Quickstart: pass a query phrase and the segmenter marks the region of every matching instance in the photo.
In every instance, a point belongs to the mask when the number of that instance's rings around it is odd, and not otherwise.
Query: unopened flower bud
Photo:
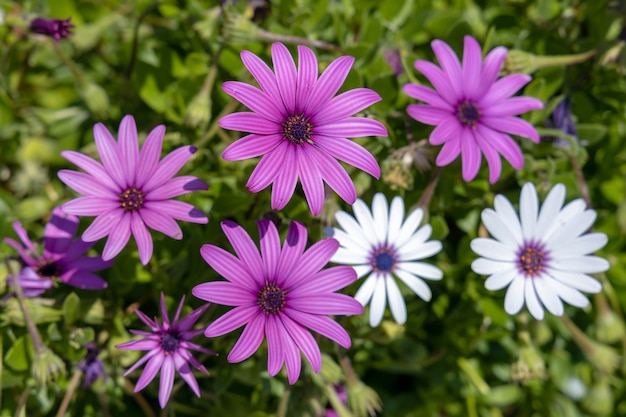
[[[70,29],[75,26],[70,22],[71,18],[62,20],[60,19],[50,19],[38,17],[36,18],[30,23],[29,28],[31,32],[46,35],[54,38],[57,43],[62,39],[67,37],[73,33]]]
[[[32,364],[31,373],[38,385],[45,385],[59,376],[65,374],[65,365],[61,358],[52,351],[48,347],[44,346],[42,350],[35,353]]]

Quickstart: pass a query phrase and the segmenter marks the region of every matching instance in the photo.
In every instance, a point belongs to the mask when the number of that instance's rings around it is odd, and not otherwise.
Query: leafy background
[[[625,202],[626,64],[623,2],[570,0],[417,0],[395,1],[359,0],[283,0],[218,3],[198,0],[176,1],[71,0],[0,2],[0,236],[16,237],[10,224],[19,219],[34,238],[39,238],[52,209],[75,196],[56,177],[57,170],[72,167],[58,154],[68,148],[95,155],[92,128],[99,121],[115,132],[123,115],[134,114],[142,138],[157,124],[167,125],[164,153],[184,144],[195,144],[200,150],[182,171],[207,181],[210,190],[183,197],[209,215],[209,225],[181,224],[185,237],[178,242],[154,232],[155,250],[151,263],[142,268],[133,242],[116,258],[114,266],[100,274],[110,283],[108,289],[91,293],[60,285],[27,305],[46,344],[64,361],[64,370],[42,385],[31,376],[38,364],[20,311],[14,298],[0,306],[1,416],[55,416],[89,341],[98,343],[108,376],[89,386],[70,390],[67,416],[323,416],[332,402],[343,416],[363,416],[375,411],[382,416],[626,416],[626,336],[623,311],[626,307]],[[246,48],[270,63],[269,46],[273,40],[285,41],[293,52],[297,43],[313,44],[322,69],[343,53],[357,58],[343,89],[371,87],[384,98],[366,112],[387,125],[390,137],[356,139],[372,152],[385,170],[381,182],[350,169],[360,197],[369,204],[375,191],[404,197],[407,207],[416,206],[430,185],[435,186],[432,199],[425,198],[435,238],[444,241],[444,250],[431,260],[445,272],[443,281],[432,283],[433,301],[425,303],[403,288],[408,307],[408,323],[398,326],[389,315],[377,329],[369,328],[366,315],[338,319],[353,337],[353,348],[343,351],[322,338],[317,338],[325,354],[322,372],[315,376],[306,363],[300,382],[290,387],[283,372],[273,379],[267,375],[265,347],[242,364],[228,364],[225,358],[239,333],[198,341],[221,355],[200,358],[212,375],[199,375],[203,398],[197,399],[179,378],[167,409],[157,408],[158,380],[137,395],[131,392],[139,372],[125,379],[121,373],[140,356],[138,352],[117,351],[113,345],[130,339],[129,328],[144,328],[132,312],[135,307],[156,315],[159,292],[164,290],[171,310],[183,294],[187,295],[187,311],[202,304],[189,293],[194,284],[221,278],[198,256],[204,242],[229,247],[218,225],[224,219],[234,219],[256,237],[255,220],[265,217],[281,222],[283,235],[290,220],[303,221],[309,229],[311,243],[318,240],[338,209],[351,209],[335,195],[329,194],[322,215],[312,219],[300,188],[284,211],[270,212],[269,189],[253,195],[243,187],[257,161],[224,162],[220,152],[241,134],[217,128],[217,119],[240,108],[219,87],[224,80],[253,81],[238,56]],[[598,277],[605,287],[586,310],[565,308],[569,320],[550,316],[538,323],[525,312],[512,318],[503,311],[504,291],[490,293],[469,267],[475,256],[469,248],[470,239],[486,233],[480,224],[480,213],[500,192],[516,203],[522,183],[535,182],[542,196],[558,181],[567,185],[568,200],[585,196],[583,177],[598,218],[594,228],[609,235],[609,243],[599,254],[610,260],[612,269]],[[442,170],[436,187],[432,162],[438,150],[424,142],[432,128],[411,120],[404,110],[412,100],[400,90],[407,82],[426,82],[411,66],[416,59],[434,59],[429,42],[439,37],[460,53],[464,34],[475,36],[487,51],[499,45],[522,51],[506,68],[535,74],[523,94],[543,99],[546,108],[523,116],[538,127],[545,140],[537,146],[524,139],[525,168],[516,172],[506,163],[500,180],[490,187],[485,166],[471,184],[462,181],[459,161]],[[28,32],[28,23],[36,16],[73,19],[74,34],[61,42]],[[550,113],[563,99],[569,101],[578,135],[567,135],[556,127]],[[340,407],[334,386],[348,387],[348,405]],[[204,326],[226,310],[214,305],[201,320]],[[0,293],[6,292],[7,263],[0,264]],[[16,256],[7,244],[0,243],[0,257]],[[591,51],[582,57],[555,58]],[[354,294],[358,282],[343,292]]]

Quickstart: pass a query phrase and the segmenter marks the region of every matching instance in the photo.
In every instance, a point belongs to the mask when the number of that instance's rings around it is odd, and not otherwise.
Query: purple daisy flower
[[[464,181],[470,181],[476,177],[481,165],[481,152],[485,156],[490,170],[489,181],[495,184],[501,173],[500,154],[519,170],[523,165],[523,156],[519,147],[509,135],[513,134],[529,138],[537,144],[540,140],[535,128],[523,119],[515,116],[530,110],[543,108],[542,101],[528,97],[510,97],[531,80],[530,75],[514,74],[497,79],[508,49],[502,47],[494,48],[483,60],[480,46],[474,38],[465,35],[462,65],[454,52],[445,42],[438,40],[432,41],[432,48],[442,68],[428,61],[418,60],[414,65],[431,83],[435,89],[413,84],[406,85],[403,90],[409,95],[427,104],[410,104],[406,109],[410,116],[423,123],[436,126],[429,138],[431,145],[444,145],[436,160],[438,166],[449,165],[460,153],[462,157],[462,173]]]
[[[107,288],[107,282],[92,272],[110,267],[112,262],[103,260],[100,256],[82,256],[94,245],[79,238],[74,239],[79,223],[78,217],[64,214],[60,208],[55,208],[49,221],[45,226],[43,241],[43,254],[39,254],[36,247],[28,236],[26,231],[20,222],[14,222],[13,227],[22,244],[10,238],[4,238],[5,242],[17,250],[24,265],[18,275],[18,281],[26,297],[36,297],[52,287],[55,278],[68,285],[83,289],[94,290]],[[14,284],[13,278],[9,277],[10,282]]]
[[[73,33],[70,29],[75,26],[70,22],[71,18],[65,19],[51,19],[38,17],[31,21],[29,28],[31,32],[46,35],[54,38],[57,43],[63,38],[67,37]]]
[[[301,367],[300,350],[304,355],[316,373],[321,369],[321,356],[319,346],[307,328],[329,338],[345,348],[349,348],[352,344],[348,333],[327,315],[345,314],[350,315],[363,313],[363,306],[352,297],[334,292],[356,281],[356,274],[350,266],[339,266],[321,270],[339,247],[339,242],[332,238],[324,239],[305,251],[307,236],[306,228],[298,222],[291,222],[282,250],[278,232],[274,224],[266,219],[258,222],[260,238],[260,253],[251,238],[241,226],[229,221],[222,222],[221,227],[234,248],[237,257],[214,245],[204,245],[201,249],[201,254],[207,263],[229,282],[219,281],[200,284],[192,289],[193,295],[207,301],[236,307],[206,327],[205,336],[214,337],[225,334],[245,325],[243,332],[227,358],[230,363],[240,362],[251,356],[259,347],[265,336],[268,347],[268,373],[272,376],[277,375],[285,362],[290,385],[295,383],[300,375]]]
[[[150,328],[150,332],[135,330],[129,330],[132,334],[143,336],[141,340],[130,341],[116,346],[117,349],[128,350],[143,350],[149,352],[125,372],[124,376],[128,375],[145,363],[148,362],[135,386],[134,392],[138,392],[145,388],[155,377],[160,371],[159,404],[163,409],[169,400],[172,389],[176,369],[198,398],[201,392],[189,364],[208,376],[208,370],[191,355],[192,350],[212,355],[216,353],[189,340],[202,333],[204,329],[196,330],[191,329],[210,304],[198,308],[181,320],[179,319],[185,299],[184,294],[173,318],[170,322],[165,303],[164,295],[161,291],[160,300],[162,323],[156,319],[152,320],[136,308],[135,312],[142,322]]]
[[[73,151],[65,151],[60,154],[87,173],[68,170],[59,170],[58,177],[68,186],[84,196],[72,200],[61,206],[66,213],[85,216],[97,216],[81,237],[90,243],[109,235],[103,251],[103,259],[112,259],[124,248],[132,233],[137,244],[141,261],[145,265],[150,261],[153,251],[153,243],[147,226],[178,240],[182,238],[182,231],[174,219],[203,224],[208,222],[207,217],[196,208],[185,202],[169,200],[174,197],[194,191],[208,189],[207,184],[193,176],[181,176],[172,178],[192,156],[198,150],[192,146],[186,146],[176,149],[159,162],[165,129],[162,124],[151,130],[139,152],[137,131],[134,118],[129,115],[123,118],[118,132],[119,140],[118,144],[103,124],[97,123],[94,127],[94,139],[103,164],[87,156]]]
[[[298,68],[286,47],[280,43],[274,43],[271,48],[274,72],[259,58],[248,50],[241,53],[243,63],[260,85],[260,90],[244,83],[231,81],[223,83],[223,90],[253,111],[229,114],[220,119],[219,124],[222,128],[252,133],[227,146],[222,155],[223,159],[231,161],[263,156],[245,186],[252,192],[258,192],[273,183],[271,205],[274,210],[282,209],[291,199],[299,177],[311,211],[315,216],[321,212],[324,200],[323,180],[347,202],[353,204],[356,198],[356,191],[351,179],[337,159],[341,160],[379,178],[380,168],[373,156],[364,148],[347,138],[376,135],[387,136],[387,129],[378,121],[363,117],[349,117],[382,99],[376,92],[365,88],[353,89],[334,97],[346,78],[355,59],[351,56],[342,56],[332,62],[318,79],[318,61],[312,50],[298,45]]]

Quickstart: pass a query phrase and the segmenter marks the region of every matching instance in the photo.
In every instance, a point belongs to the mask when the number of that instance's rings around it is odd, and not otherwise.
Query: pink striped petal
[[[293,195],[298,179],[298,171],[299,165],[295,148],[297,145],[289,144],[284,152],[284,157],[281,168],[276,177],[272,188],[271,201],[271,206],[273,210],[281,210],[290,200]]]
[[[278,106],[278,102],[282,105],[282,101],[274,73],[271,70],[261,59],[254,54],[248,51],[241,51],[241,58],[246,68],[247,68],[258,83],[263,91],[270,97],[272,102]],[[282,108],[280,110],[283,117],[287,117],[287,113],[286,109]]]
[[[416,99],[423,101],[432,106],[453,112],[454,110],[453,106],[442,98],[438,92],[430,88],[421,85],[413,84],[408,84],[403,87],[404,92],[408,95]]]
[[[262,157],[259,163],[255,168],[247,182],[246,187],[248,190],[254,193],[266,188],[270,184],[274,181],[279,172],[282,167],[289,144],[289,141],[283,141],[271,152]]]
[[[179,176],[169,180],[164,184],[146,194],[146,200],[163,200],[168,199],[194,191],[201,191],[208,190],[208,185],[203,181],[193,176]]]
[[[289,295],[298,296],[304,296],[308,294],[329,292],[328,293],[337,291],[356,281],[357,277],[354,268],[347,266],[337,266],[323,270],[316,274],[314,278],[303,283],[291,291]]]
[[[174,361],[172,355],[165,355],[161,369],[159,392],[158,399],[159,397],[159,403],[162,409],[165,408],[171,394],[174,380],[175,372],[175,368]]]
[[[192,390],[197,397],[200,397],[200,390],[197,382],[190,367],[188,362],[180,354],[176,353],[172,355],[176,369],[180,375],[187,384]]]
[[[320,371],[322,363],[321,353],[318,345],[312,335],[299,324],[294,321],[286,314],[281,314],[280,318],[285,328],[297,346],[302,351],[316,373]],[[300,360],[298,356],[298,361]]]
[[[85,171],[93,177],[98,179],[106,188],[115,192],[121,192],[121,187],[113,181],[113,180],[106,172],[102,165],[90,157],[74,151],[61,151],[61,156]]]
[[[200,284],[193,288],[192,293],[198,298],[218,304],[229,306],[257,306],[258,297],[257,294],[246,290],[242,290],[242,288],[230,282],[222,281],[214,281]]]
[[[134,118],[130,115],[126,115],[122,120],[119,127],[118,134],[119,152],[124,162],[125,175],[127,182],[124,186],[129,187],[135,185],[135,177],[137,169],[139,156],[139,149],[137,129]]]
[[[247,306],[237,307],[229,311],[211,323],[206,329],[204,333],[205,337],[215,337],[223,335],[232,331],[248,323],[248,327],[258,317],[263,317],[257,304],[253,306]],[[194,292],[196,287],[191,292],[196,296]],[[245,328],[242,337],[246,332]]]
[[[265,278],[262,259],[258,249],[253,241],[246,231],[240,226],[234,222],[230,221],[222,221],[221,227],[235,251],[243,267],[247,269],[250,275],[255,280],[258,289],[265,284]]]
[[[463,82],[461,66],[457,56],[448,44],[440,40],[434,40],[431,44],[433,50],[439,62],[444,73],[448,79],[456,97],[461,97],[463,93]]]
[[[516,169],[521,169],[524,164],[524,159],[521,150],[515,141],[510,136],[486,127],[478,125],[478,129],[483,138],[511,164]]]
[[[282,105],[278,104],[281,109],[277,108],[275,104],[267,94],[260,90],[246,83],[235,81],[227,81],[222,84],[222,89],[228,94],[265,119],[278,123],[284,122],[284,117],[281,111]]]
[[[520,114],[532,110],[543,108],[543,103],[538,99],[527,97],[512,97],[496,105],[485,108],[482,112],[482,116],[487,117],[510,116]]]
[[[277,268],[279,260],[281,248],[280,243],[280,239],[278,232],[274,223],[268,220],[261,220],[257,222],[260,239],[260,246],[266,280],[267,279],[271,281],[275,280]]]
[[[295,147],[298,164],[298,169],[303,190],[310,209],[313,216],[317,216],[322,212],[325,197],[324,186],[322,176],[316,163],[312,161],[307,157],[306,150],[301,147]]]
[[[305,104],[306,104],[317,80],[318,69],[318,65],[316,57],[313,51],[309,48],[305,46],[300,45],[297,47],[298,51],[298,68],[296,98],[296,113],[303,113]]]
[[[231,254],[223,249],[213,245],[205,244],[200,251],[201,255],[206,262],[220,275],[231,282],[245,288],[253,293],[257,293],[264,282],[258,283],[261,277],[252,276],[241,261]]]
[[[481,153],[470,128],[464,128],[461,132],[461,145],[462,167],[462,176],[467,183],[475,178],[480,168],[481,162]]]
[[[87,242],[94,242],[110,234],[118,225],[122,219],[123,215],[123,211],[121,210],[113,210],[95,218],[91,225],[85,230],[81,238]]]
[[[486,108],[496,103],[513,95],[525,85],[531,81],[532,77],[524,74],[513,74],[504,77],[498,80],[491,85],[484,96],[480,99],[479,104],[481,108]]]
[[[287,286],[291,288],[296,288],[303,282],[308,280],[327,264],[339,247],[339,243],[336,239],[330,238],[325,238],[311,246],[300,258],[296,269],[288,271],[289,275],[283,276],[283,281],[277,283],[280,287]]]
[[[372,136],[387,136],[387,131],[384,125],[380,122],[376,120],[362,117],[352,117],[330,123],[324,123],[314,127],[314,133],[324,135],[331,137],[348,138]]]
[[[117,199],[120,190],[110,190],[105,182],[101,182],[99,178],[83,173],[71,170],[60,170],[57,175],[62,182],[75,191],[86,196],[99,197],[109,197],[109,199]]]
[[[118,149],[118,146],[114,138],[105,126],[101,123],[97,123],[94,127],[94,140],[104,167],[107,173],[115,182],[119,187],[123,189],[127,187],[127,180],[125,173],[120,165],[121,155]]]
[[[176,174],[195,153],[198,149],[193,146],[183,146],[171,152],[158,164],[157,168],[151,177],[145,183],[141,189],[145,193],[149,193],[157,187],[161,187]]]
[[[456,137],[460,136],[463,126],[454,115],[451,115],[446,118],[439,124],[435,128],[430,135],[429,142],[433,145],[440,145],[451,140]]]
[[[307,313],[314,314],[349,315],[361,314],[363,311],[363,306],[352,297],[344,294],[330,293],[332,294],[309,294],[298,297],[291,295],[289,299],[291,308]]]
[[[151,209],[144,206],[139,213],[147,226],[168,236],[177,240],[182,239],[183,234],[179,226],[173,218]]]
[[[127,244],[131,234],[131,215],[127,213],[122,215],[120,220],[115,227],[111,228],[107,241],[103,250],[102,257],[105,260],[109,260],[117,256],[126,245]],[[100,218],[105,216],[101,216],[95,220]]]
[[[481,123],[495,130],[524,137],[529,138],[535,143],[539,143],[540,140],[539,135],[534,126],[528,122],[520,118],[511,116],[505,117],[481,117]]]
[[[426,124],[433,125],[437,125],[441,123],[450,116],[450,112],[439,108],[428,105],[418,104],[411,104],[407,106],[407,112],[411,117],[420,122]]]
[[[307,231],[304,225],[293,220],[290,224],[282,249],[276,272],[277,279],[276,283],[281,288],[285,283],[284,278],[288,277],[299,262],[305,248],[307,241]]]
[[[295,110],[296,102],[297,74],[295,63],[288,49],[281,43],[277,42],[272,44],[271,49],[272,60],[277,84],[285,107],[289,114],[294,114]]]
[[[330,137],[320,135],[316,135],[314,139],[315,143],[325,151],[329,153],[333,157],[364,171],[378,179],[380,176],[380,168],[376,160],[369,151],[362,146],[350,140],[344,138]],[[303,171],[300,169],[301,176]]]
[[[489,87],[495,82],[499,74],[503,63],[507,54],[507,50],[505,47],[499,46],[490,51],[485,58],[482,65],[481,78],[480,85],[481,83],[481,94],[484,94]]]
[[[290,342],[286,339],[290,339],[281,323],[277,323],[277,316],[269,314],[265,321],[265,333],[267,342],[268,358],[268,372],[270,376],[275,376],[281,369],[285,358],[283,344]]]
[[[253,353],[257,351],[265,335],[265,317],[260,314],[259,314],[251,318],[248,324],[247,324],[238,340],[232,349],[227,358],[230,363],[238,363],[250,357]]]
[[[374,91],[367,88],[356,88],[343,93],[331,99],[326,106],[320,107],[318,112],[311,116],[311,122],[315,125],[322,123],[328,123],[340,120],[353,115],[363,110],[373,104],[382,100],[379,94]]]
[[[143,189],[144,184],[152,177],[155,170],[157,169],[161,154],[162,144],[166,129],[164,125],[159,125],[152,130],[147,137],[143,145],[139,154],[139,158],[138,167],[135,180],[136,180],[135,186],[140,189]]]
[[[481,48],[476,39],[470,36],[465,36],[464,39],[463,64],[462,62],[463,89],[466,99],[475,100],[480,98],[481,86],[482,55]]]
[[[296,322],[330,339],[347,349],[351,346],[351,342],[349,334],[337,323],[325,315],[310,314],[299,311],[292,308],[284,308],[284,313]]]
[[[50,256],[53,254],[60,254],[65,252],[72,242],[72,240],[77,231],[79,223],[79,218],[75,216],[65,214],[63,210],[59,207],[53,209],[51,218],[46,225],[44,231],[44,256]]]
[[[333,61],[320,76],[309,96],[309,99],[304,110],[304,114],[315,114],[322,106],[326,105],[337,92],[344,82],[354,62],[354,58],[350,56],[341,56]]]
[[[501,162],[500,157],[497,151],[492,147],[490,143],[486,138],[481,135],[482,131],[477,129],[473,131],[475,141],[484,155],[487,161],[489,169],[489,180],[490,184],[494,184],[500,176],[501,172]]]
[[[289,384],[295,384],[300,376],[302,363],[300,351],[294,340],[290,337],[284,337],[282,340],[284,360],[287,371]],[[282,331],[284,334],[288,334],[282,322],[278,321]]]
[[[351,179],[343,167],[337,161],[324,151],[307,144],[305,144],[307,147],[306,151],[308,156],[317,164],[323,178],[332,189],[345,201],[352,205],[356,199],[356,191]]]
[[[190,204],[181,201],[171,200],[163,200],[161,201],[146,201],[143,206],[144,207],[156,211],[160,211],[164,214],[174,218],[175,219],[195,223],[204,224],[208,223],[208,218],[199,210]]]
[[[456,159],[461,152],[461,141],[460,135],[453,138],[446,142],[443,146],[436,159],[436,164],[439,166],[444,166],[449,164]]]
[[[222,117],[218,123],[220,127],[227,129],[253,133],[263,135],[276,134],[281,133],[283,129],[281,124],[266,119],[256,113],[248,112],[239,112],[237,113],[232,113]]]
[[[424,75],[433,86],[439,95],[449,104],[453,106],[456,105],[460,97],[458,96],[445,73],[438,67],[434,64],[427,61],[419,60],[414,63],[414,67]]]
[[[141,264],[146,265],[150,261],[153,251],[153,242],[151,236],[144,223],[141,216],[136,212],[132,212],[130,226],[138,248]]]
[[[88,271],[76,271],[68,276],[63,276],[59,279],[66,284],[78,288],[88,290],[99,290],[107,288],[108,286],[107,282],[100,277],[93,273]]]
[[[230,145],[223,151],[222,156],[223,160],[232,161],[244,160],[266,154],[273,151],[284,139],[282,133],[269,135],[261,135],[251,134],[239,139]]]

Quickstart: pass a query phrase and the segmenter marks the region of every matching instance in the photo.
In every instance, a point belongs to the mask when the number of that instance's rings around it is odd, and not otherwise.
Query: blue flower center
[[[50,260],[45,260],[37,267],[36,271],[39,276],[43,278],[53,278],[58,277],[62,274],[62,270],[58,263],[54,261]]]
[[[144,203],[144,199],[145,193],[144,193],[133,186],[126,190],[126,191],[119,195],[119,200],[122,208],[126,211],[135,211],[140,209]]]
[[[160,345],[166,355],[171,354],[177,350],[180,342],[180,335],[168,332],[161,336]]]
[[[546,254],[541,247],[533,245],[527,245],[520,250],[518,257],[518,264],[520,271],[528,277],[532,278],[540,275],[544,269],[546,264],[547,258]]]
[[[283,127],[283,137],[288,140],[293,144],[300,145],[311,140],[311,130],[312,126],[308,119],[301,115],[288,116],[286,120],[282,125]]]
[[[395,253],[392,249],[387,247],[382,248],[377,250],[372,254],[371,263],[374,271],[383,272],[389,272],[393,271],[396,265]]]
[[[456,115],[458,120],[463,124],[467,126],[474,127],[480,118],[480,113],[475,103],[466,100],[461,103],[457,106],[457,111]]]
[[[258,304],[263,311],[267,314],[275,314],[281,311],[285,304],[285,296],[286,292],[275,285],[274,283],[268,284],[261,288],[258,294]]]

